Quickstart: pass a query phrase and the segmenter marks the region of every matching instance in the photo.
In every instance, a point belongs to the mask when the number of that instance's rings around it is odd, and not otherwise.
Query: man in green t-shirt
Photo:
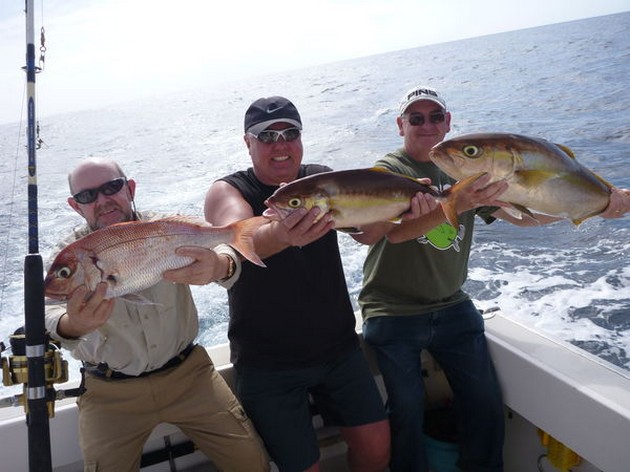
[[[392,472],[426,472],[428,468],[423,446],[423,389],[421,351],[426,348],[443,368],[454,394],[454,409],[458,426],[460,452],[458,466],[464,470],[501,471],[504,428],[502,395],[486,342],[482,317],[462,288],[466,278],[475,214],[489,223],[498,217],[520,225],[530,223],[511,216],[498,206],[491,206],[508,187],[504,181],[488,185],[489,176],[484,176],[462,191],[458,198],[459,228],[449,225],[442,210],[429,195],[417,195],[412,201],[412,209],[401,224],[379,223],[362,228],[363,233],[353,236],[360,242],[370,245],[364,267],[364,279],[359,301],[364,319],[363,336],[373,349],[387,389],[392,439],[392,457],[390,468]],[[399,133],[404,139],[403,148],[384,156],[375,165],[416,178],[430,178],[433,185],[444,187],[455,183],[429,159],[429,150],[443,139],[450,129],[451,116],[442,97],[432,88],[419,86],[404,95],[397,120]],[[558,219],[541,216],[538,222],[547,223]]]
[[[390,472],[426,472],[428,468],[423,446],[423,389],[421,355],[423,349],[428,350],[444,370],[454,394],[454,408],[458,431],[459,455],[458,466],[465,471],[501,471],[504,428],[503,405],[499,383],[487,348],[482,317],[462,288],[466,279],[475,215],[490,223],[497,217],[522,227],[550,223],[561,218],[537,214],[535,219],[514,217],[496,204],[507,187],[505,182],[489,183],[490,177],[486,176],[459,192],[457,201],[458,229],[448,224],[442,210],[429,194],[419,194],[411,201],[411,211],[405,215],[401,224],[379,223],[362,228],[363,233],[353,235],[357,241],[370,245],[364,267],[364,279],[359,301],[364,319],[363,336],[374,352],[387,389],[392,441]],[[408,91],[402,98],[397,122],[399,133],[403,138],[403,147],[377,160],[377,166],[417,178],[429,178],[432,184],[442,188],[455,183],[429,159],[429,151],[450,132],[451,115],[442,96],[431,87],[419,86]],[[618,218],[630,211],[630,189],[615,189],[611,193],[609,206],[600,216],[604,218]]]

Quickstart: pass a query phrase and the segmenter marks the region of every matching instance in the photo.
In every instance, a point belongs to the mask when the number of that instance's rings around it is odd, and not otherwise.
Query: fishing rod
[[[27,94],[28,204],[28,251],[24,264],[24,296],[25,324],[10,336],[11,357],[0,357],[2,369],[2,381],[5,386],[23,384],[23,394],[0,399],[0,407],[24,405],[28,433],[29,472],[52,472],[52,464],[49,417],[54,416],[55,401],[78,396],[85,391],[83,378],[78,388],[56,391],[52,384],[68,382],[68,362],[63,360],[59,343],[50,339],[45,327],[44,280],[43,260],[39,251],[38,218],[38,197],[36,151],[41,143],[35,112],[35,76],[41,69],[35,65],[34,17],[34,0],[25,0],[26,26],[26,58]],[[43,28],[40,62],[45,51]],[[5,345],[0,342],[0,352],[4,351]]]
[[[28,125],[27,130],[28,167],[28,253],[25,258],[24,269],[25,346],[25,351],[27,359],[28,379],[25,391],[27,407],[26,418],[28,432],[29,472],[52,472],[49,415],[47,401],[47,389],[45,369],[45,356],[48,344],[45,326],[43,263],[39,250],[38,223],[38,198],[36,152],[35,87],[36,68],[35,63],[34,19],[33,0],[25,0],[26,24],[26,60]]]

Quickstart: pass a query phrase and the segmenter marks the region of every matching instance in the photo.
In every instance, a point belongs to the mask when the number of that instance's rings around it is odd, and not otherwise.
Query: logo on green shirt
[[[447,250],[452,247],[455,251],[460,252],[460,247],[459,243],[463,238],[465,231],[464,225],[459,224],[459,231],[456,231],[454,227],[447,223],[442,223],[428,232],[423,236],[417,239],[418,242],[422,244],[430,244],[437,249],[442,250]]]

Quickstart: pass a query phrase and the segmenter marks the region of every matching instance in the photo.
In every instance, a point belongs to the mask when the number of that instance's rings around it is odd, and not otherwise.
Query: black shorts
[[[317,412],[322,415],[325,424],[343,427],[354,427],[381,421],[387,418],[382,398],[366,360],[361,350],[357,349],[335,360],[311,368],[284,370],[276,370],[242,367],[236,369],[236,383],[237,393],[246,411],[264,442],[272,458],[282,471],[303,471],[319,460],[319,449],[312,419],[311,400]]]

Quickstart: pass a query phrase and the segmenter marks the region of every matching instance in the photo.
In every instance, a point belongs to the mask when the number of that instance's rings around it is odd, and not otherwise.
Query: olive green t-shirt
[[[487,223],[495,220],[490,215],[497,207],[485,207],[474,211],[469,211],[459,215],[459,228],[455,229],[448,223],[440,224],[420,238],[397,244],[390,243],[384,238],[369,247],[363,270],[363,287],[359,295],[359,301],[364,319],[379,316],[422,314],[467,300],[468,296],[461,288],[466,279],[475,214],[479,214]],[[452,185],[455,181],[442,172],[435,164],[415,161],[402,149],[386,155],[374,165],[416,178],[429,177],[433,185],[442,188]]]

